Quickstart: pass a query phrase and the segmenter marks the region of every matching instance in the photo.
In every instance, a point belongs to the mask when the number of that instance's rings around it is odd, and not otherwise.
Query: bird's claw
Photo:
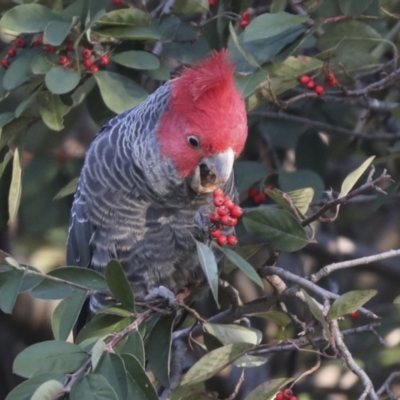
[[[167,288],[163,286],[158,286],[160,287],[154,288],[145,296],[145,301],[150,301],[161,298],[167,300],[168,304],[169,307],[173,309],[177,307],[178,303],[178,302],[175,295],[172,291]]]

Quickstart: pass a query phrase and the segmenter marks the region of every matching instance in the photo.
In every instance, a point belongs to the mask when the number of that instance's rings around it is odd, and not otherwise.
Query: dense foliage
[[[396,398],[392,391],[399,354],[399,315],[392,304],[399,292],[400,272],[394,257],[400,256],[398,230],[400,214],[397,204],[400,115],[398,52],[400,24],[399,0],[274,0],[270,1],[186,0],[138,1],[132,0],[1,1],[0,136],[0,226],[13,239],[12,257],[2,251],[0,266],[0,310],[11,314],[20,293],[28,291],[33,299],[60,300],[51,318],[54,339],[29,346],[14,359],[13,371],[27,380],[9,393],[7,400],[69,398],[73,399],[164,399],[179,400],[219,398],[317,400],[339,392],[346,399]],[[48,273],[42,265],[31,266],[29,256],[40,247],[64,248],[70,206],[86,147],[103,124],[113,116],[141,103],[148,95],[182,68],[226,47],[237,67],[236,84],[245,99],[249,117],[249,136],[244,153],[234,166],[244,214],[237,226],[238,248],[221,247],[227,259],[219,272],[211,248],[197,242],[198,255],[210,285],[210,298],[193,306],[180,302],[173,311],[160,302],[144,303],[137,300],[117,260],[110,261],[104,275],[54,261]],[[115,299],[115,304],[102,310],[76,337],[74,343],[67,341],[87,295],[95,293]],[[188,315],[181,326],[183,312]]]

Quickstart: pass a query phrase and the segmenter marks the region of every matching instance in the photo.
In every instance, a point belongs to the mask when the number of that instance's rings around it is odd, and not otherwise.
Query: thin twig
[[[242,384],[243,384],[245,375],[245,369],[243,368],[241,372],[241,374],[237,383],[234,390],[230,396],[225,399],[226,400],[234,400],[238,394],[239,391]]]
[[[379,389],[377,392],[377,395],[381,395],[386,391],[390,399],[391,400],[396,400],[398,397],[394,395],[390,389],[390,386],[393,380],[397,379],[395,378],[400,378],[400,372],[397,371],[390,374],[390,375]]]

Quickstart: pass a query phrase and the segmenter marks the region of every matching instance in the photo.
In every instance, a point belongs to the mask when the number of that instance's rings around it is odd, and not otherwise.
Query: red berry
[[[213,238],[217,238],[221,236],[222,232],[221,229],[216,229],[218,228],[211,230],[210,234]]]
[[[122,0],[112,0],[112,5],[115,6],[120,6],[122,4]]]
[[[223,190],[219,188],[220,189],[216,189],[213,191],[213,195],[214,199],[216,197],[223,197],[225,193],[224,192]]]
[[[325,89],[322,85],[318,85],[314,88],[314,92],[319,95],[321,95],[325,93]]]
[[[40,46],[40,44],[38,42],[34,41],[33,43],[32,41],[31,47],[35,48],[36,47]]]
[[[338,83],[338,81],[335,77],[334,79],[327,82],[326,82],[329,87],[333,87],[337,85]]]
[[[229,226],[231,227],[236,226],[237,223],[237,219],[232,217],[228,215],[225,215],[221,217],[221,224],[225,226]]]
[[[220,196],[216,196],[218,197],[214,197],[213,202],[214,205],[218,207],[224,204],[224,197]]]
[[[209,216],[210,221],[212,222],[216,222],[220,221],[220,215],[216,212],[214,212],[209,215]]]
[[[227,207],[222,205],[223,206],[218,207],[218,210],[217,211],[220,216],[224,216],[229,214],[229,209]]]
[[[83,65],[87,68],[90,68],[93,64],[91,60],[87,59],[83,61]]]
[[[315,87],[316,86],[315,81],[311,80],[306,84],[308,85],[306,85],[308,89],[313,90]]]
[[[233,202],[229,196],[225,196],[224,201],[224,205],[230,210],[234,208],[235,207],[235,203]]]
[[[267,198],[266,194],[264,193],[260,193],[256,195],[253,199],[256,204],[261,204],[265,202]]]
[[[19,37],[15,39],[14,43],[17,48],[22,48],[26,46],[26,40],[24,39],[25,38]]]
[[[99,71],[99,67],[97,65],[93,64],[89,67],[89,71],[93,73],[95,73]]]
[[[64,55],[62,55],[60,56],[58,61],[59,65],[64,65],[68,63],[69,61],[68,57]]]
[[[52,53],[56,52],[55,51],[55,47],[51,45],[47,44],[43,46],[43,52]]]
[[[43,44],[43,35],[39,35],[36,40],[36,43],[39,45]]]
[[[307,75],[301,75],[299,78],[299,82],[304,85],[307,85],[309,81],[310,83],[311,78]]]
[[[251,15],[248,11],[244,11],[241,15],[241,19],[245,21],[250,21],[251,17]]]
[[[293,391],[290,389],[288,388],[283,391],[283,395],[288,399],[290,399],[291,396],[293,396]]]
[[[9,48],[7,52],[8,56],[13,57],[15,57],[17,53],[15,48]]]
[[[211,0],[207,1],[209,2],[209,7],[213,7],[217,5],[217,0]]]
[[[234,246],[236,245],[238,241],[237,242],[237,237],[234,235],[231,235],[227,236],[227,242],[229,246]]]
[[[235,218],[239,218],[243,215],[243,211],[241,207],[237,205],[235,205],[230,211],[230,215]]]
[[[252,187],[248,189],[248,196],[252,198],[254,198],[258,193],[259,195],[259,191],[254,187]]]
[[[326,82],[332,81],[332,80],[336,79],[335,75],[331,72],[327,72],[325,75],[325,78],[324,78]]]
[[[242,19],[239,24],[240,28],[244,29],[246,27],[249,25],[249,20],[244,20]]]
[[[89,48],[84,48],[81,53],[83,59],[90,59],[92,55],[92,50],[88,49]]]
[[[8,68],[10,66],[10,62],[7,58],[3,58],[1,61],[1,66],[4,68]]]
[[[285,400],[285,397],[282,392],[278,392],[276,395],[275,400]]]
[[[360,311],[358,310],[354,312],[349,314],[350,318],[355,319],[357,319],[360,315]]]
[[[99,58],[99,62],[102,66],[106,66],[109,65],[110,61],[111,61],[109,56],[105,55],[104,55]]]
[[[73,43],[69,43],[66,45],[66,49],[69,53],[70,52],[74,51],[74,45]]]
[[[225,235],[221,234],[217,239],[217,241],[218,245],[223,246],[227,244],[227,237]]]

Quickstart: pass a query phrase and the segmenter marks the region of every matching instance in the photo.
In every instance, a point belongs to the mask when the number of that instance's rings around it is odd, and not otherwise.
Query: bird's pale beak
[[[191,186],[194,191],[200,194],[210,193],[217,188],[223,187],[228,180],[232,172],[235,156],[232,149],[229,149],[224,152],[208,157],[203,158],[197,167],[194,175],[191,181]]]

